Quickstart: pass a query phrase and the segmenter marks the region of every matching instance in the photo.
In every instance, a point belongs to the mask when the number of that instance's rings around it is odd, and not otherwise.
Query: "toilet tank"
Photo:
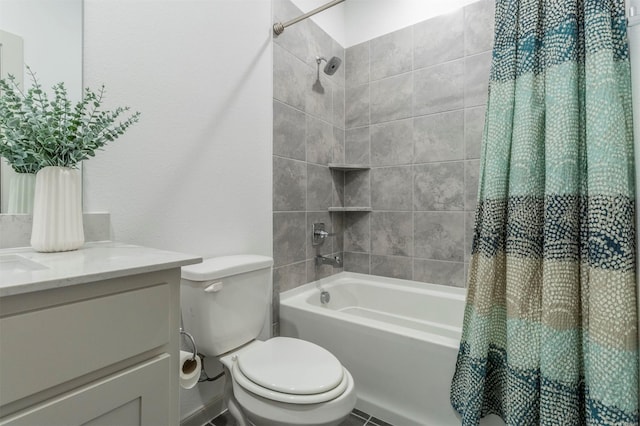
[[[182,267],[181,294],[181,306],[184,329],[193,335],[199,351],[205,355],[216,356],[237,348],[257,337],[262,329],[270,306],[272,286],[272,258],[258,255],[236,255],[205,259],[201,264]]]

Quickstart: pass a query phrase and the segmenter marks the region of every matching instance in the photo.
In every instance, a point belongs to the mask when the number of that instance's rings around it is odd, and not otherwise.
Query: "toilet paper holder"
[[[180,328],[179,332],[181,333],[179,334],[186,336],[191,342],[193,351],[192,352],[192,360],[196,360],[195,359],[197,355],[197,350],[195,340],[192,335],[184,330],[185,329]]]

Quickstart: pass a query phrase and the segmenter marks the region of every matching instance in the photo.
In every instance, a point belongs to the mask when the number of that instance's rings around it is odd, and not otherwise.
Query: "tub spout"
[[[326,264],[333,266],[334,268],[338,268],[342,267],[342,260],[340,256],[330,256],[316,255],[315,260],[316,266],[318,266]]]

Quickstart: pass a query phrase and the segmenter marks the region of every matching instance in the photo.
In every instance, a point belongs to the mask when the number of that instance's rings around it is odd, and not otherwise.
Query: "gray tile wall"
[[[278,317],[279,293],[340,271],[328,266],[316,267],[313,260],[316,254],[343,255],[345,270],[463,287],[470,250],[477,190],[479,161],[492,45],[494,8],[492,0],[481,0],[452,13],[434,18],[349,48],[345,50],[310,19],[289,27],[282,35],[274,37],[274,113],[273,148],[274,322]],[[327,77],[321,70],[318,84],[315,55],[341,57],[343,64],[335,75]],[[302,13],[288,0],[273,0],[274,22],[288,20]],[[311,245],[311,224],[323,221],[335,235],[318,248]],[[327,167],[331,161],[370,165],[372,170],[361,172],[334,172]],[[372,212],[328,213],[328,206],[372,206]]]
[[[493,36],[494,1],[480,0],[452,13],[433,18],[347,49],[345,76],[345,140],[344,153],[346,162],[371,164],[369,172],[350,172],[346,174],[345,203],[371,203],[372,213],[346,213],[344,224],[344,270],[463,287],[470,251],[478,182],[480,149],[487,94]]]
[[[314,257],[318,254],[343,257],[344,213],[328,213],[328,206],[342,206],[344,195],[344,173],[332,171],[327,167],[330,162],[345,162],[345,49],[309,19],[292,26],[279,36],[274,36],[274,86],[273,167],[273,247],[274,263],[273,278],[274,288],[273,305],[274,330],[277,334],[279,293],[317,279],[342,271],[342,269],[329,266],[316,267]],[[273,0],[274,23],[291,19],[303,13],[288,0]],[[337,56],[344,62],[332,77],[323,73],[325,62],[321,64],[319,82],[317,78],[316,56],[330,57]],[[328,231],[336,234],[320,246],[311,246],[311,227],[314,222],[325,222]]]

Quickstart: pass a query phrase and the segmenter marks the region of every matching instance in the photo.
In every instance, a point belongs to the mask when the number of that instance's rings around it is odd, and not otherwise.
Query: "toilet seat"
[[[329,401],[338,397],[344,392],[348,385],[347,372],[334,355],[323,348],[310,342],[286,337],[275,337],[252,347],[233,356],[232,374],[237,383],[250,392],[271,400],[294,404],[314,404]]]
[[[312,404],[293,404],[276,401],[259,396],[239,385],[235,378],[232,380],[233,392],[233,397],[244,414],[254,425],[271,426],[335,426],[340,424],[354,408],[356,401],[356,394],[353,379],[347,370],[345,370],[347,377],[347,386],[344,392],[336,398],[322,403]]]
[[[234,381],[245,390],[269,400],[285,403],[298,405],[315,404],[326,402],[337,398],[345,392],[349,383],[347,372],[343,366],[343,379],[337,387],[326,392],[308,395],[299,395],[277,392],[258,385],[246,378],[239,368],[237,362],[233,363],[232,373]]]
[[[261,386],[277,392],[299,395],[319,394],[333,389],[341,383],[344,375],[342,365],[335,356],[320,346],[307,341],[286,337],[275,337],[255,346],[250,350],[238,355],[237,359],[239,368],[247,379]]]

